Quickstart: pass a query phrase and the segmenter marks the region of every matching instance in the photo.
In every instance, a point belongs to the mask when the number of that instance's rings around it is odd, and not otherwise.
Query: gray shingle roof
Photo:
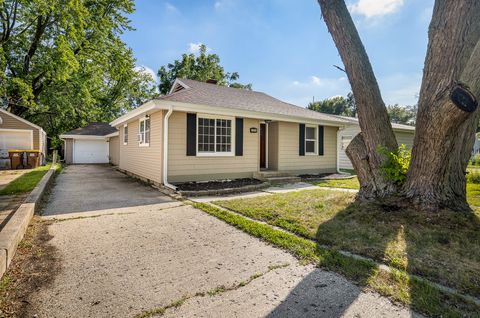
[[[117,129],[113,127],[108,123],[98,122],[92,122],[94,123],[89,123],[87,126],[78,128],[65,133],[63,134],[66,135],[83,135],[100,136],[104,136],[108,135],[117,131]]]
[[[260,92],[228,87],[186,79],[178,79],[183,83],[189,87],[159,98],[159,99],[164,100],[187,103],[218,107],[222,107],[247,111],[252,111],[271,114],[276,114],[340,123],[347,123],[348,121],[336,116],[321,113],[281,101],[264,93]]]
[[[393,129],[409,130],[413,131],[415,130],[415,126],[408,125],[395,123],[392,122],[391,124]],[[336,117],[338,117],[351,123],[359,125],[358,124],[358,118],[341,116],[336,115]]]

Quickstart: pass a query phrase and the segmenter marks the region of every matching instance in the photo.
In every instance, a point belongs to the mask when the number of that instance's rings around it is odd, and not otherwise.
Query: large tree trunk
[[[397,144],[375,76],[367,54],[346,6],[343,0],[318,0],[321,10],[329,31],[333,38],[342,60],[354,95],[357,106],[359,122],[363,136],[356,137],[347,148],[346,152],[357,172],[363,171],[359,179],[361,187],[358,198],[365,199],[372,199],[389,196],[397,191],[395,184],[385,178],[380,168],[386,159],[378,153],[378,147],[384,147],[392,151],[397,149]]]
[[[452,101],[450,95],[455,87],[459,84],[464,87],[477,98],[480,92],[480,71],[480,50],[478,46],[480,35],[480,1],[457,0],[459,1],[436,1],[429,31],[429,42],[418,108],[416,132],[411,162],[404,190],[405,195],[422,206],[434,209],[442,207],[449,207],[455,209],[467,209],[465,190],[465,174],[474,140],[474,135],[478,121],[478,109],[472,113],[460,109]]]
[[[474,140],[474,134],[480,115],[476,102],[480,94],[480,0],[458,0],[454,1],[436,0],[433,16],[429,31],[429,42],[418,108],[416,130],[411,163],[406,181],[401,193],[422,207],[429,208],[448,207],[458,209],[467,208],[465,174]],[[357,171],[361,186],[361,197],[384,197],[392,194],[395,189],[381,174],[382,157],[376,151],[379,144],[392,150],[397,147],[384,104],[366,53],[346,6],[344,0],[318,0],[326,23],[343,61],[357,103],[359,119],[362,134],[356,137],[347,149],[347,153]],[[465,98],[462,103],[451,94],[460,91],[469,96],[469,107],[465,107]]]

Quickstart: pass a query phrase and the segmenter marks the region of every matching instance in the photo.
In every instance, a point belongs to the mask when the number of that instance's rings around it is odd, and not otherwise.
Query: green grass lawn
[[[325,187],[340,188],[355,189],[359,189],[359,183],[357,177],[349,179],[333,180],[317,180],[309,182],[315,185]],[[469,204],[475,207],[480,207],[480,184],[467,183],[467,200]]]
[[[310,182],[313,184],[318,186],[327,187],[340,188],[355,189],[359,189],[360,186],[357,177],[355,177],[348,179],[328,180],[317,180]]]
[[[480,297],[480,211],[469,213],[460,213],[448,211],[439,214],[425,213],[407,209],[403,211],[391,210],[387,206],[353,203],[355,194],[338,191],[320,190],[322,189],[271,195],[245,199],[219,201],[214,203],[249,217],[283,228],[307,238],[314,239],[320,244],[364,255],[397,268],[458,289],[465,293]]]
[[[4,188],[0,191],[0,195],[11,195],[16,194],[27,193],[33,190],[37,184],[42,178],[50,168],[50,164],[43,166],[39,167],[19,177],[11,182]]]

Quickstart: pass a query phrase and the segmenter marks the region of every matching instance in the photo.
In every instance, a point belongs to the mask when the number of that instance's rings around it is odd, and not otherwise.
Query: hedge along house
[[[60,135],[60,139],[64,140],[64,148],[63,146],[65,164],[103,164],[110,163],[116,165],[119,163],[119,134],[118,130],[107,123],[95,122],[87,125],[87,126],[75,129]]]
[[[40,152],[41,156],[41,164],[45,163],[47,151],[47,137],[45,131],[40,127],[20,117],[0,108],[0,150],[6,151],[9,150],[34,150]]]
[[[339,168],[344,169],[353,169],[353,166],[351,162],[345,152],[346,148],[354,137],[361,131],[357,118],[338,116],[340,118],[348,122],[339,132],[338,160],[339,160],[338,164]],[[413,145],[414,138],[415,128],[414,126],[406,125],[402,124],[392,123],[392,128],[396,137],[398,145],[405,144],[407,149],[411,149]]]
[[[119,168],[128,173],[153,182],[175,188],[171,184],[192,181],[200,181],[254,177],[267,171],[294,175],[309,173],[329,173],[337,171],[337,133],[348,121],[337,117],[316,112],[286,103],[260,92],[231,88],[185,79],[177,79],[168,95],[150,101],[113,121],[111,125],[119,129],[120,145]]]

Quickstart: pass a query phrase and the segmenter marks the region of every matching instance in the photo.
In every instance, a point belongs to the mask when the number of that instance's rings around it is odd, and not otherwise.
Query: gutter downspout
[[[344,173],[340,171],[340,159],[339,152],[340,154],[341,145],[339,135],[340,137],[340,132],[344,130],[346,128],[344,127],[339,127],[339,129],[337,131],[337,148],[336,165],[336,169],[338,174]]]
[[[163,138],[164,136],[163,143],[163,185],[175,191],[177,190],[177,187],[176,187],[168,182],[168,144],[169,132],[168,134],[169,128],[169,118],[173,111],[173,106],[169,106],[169,109],[167,113],[164,118],[164,131]]]

